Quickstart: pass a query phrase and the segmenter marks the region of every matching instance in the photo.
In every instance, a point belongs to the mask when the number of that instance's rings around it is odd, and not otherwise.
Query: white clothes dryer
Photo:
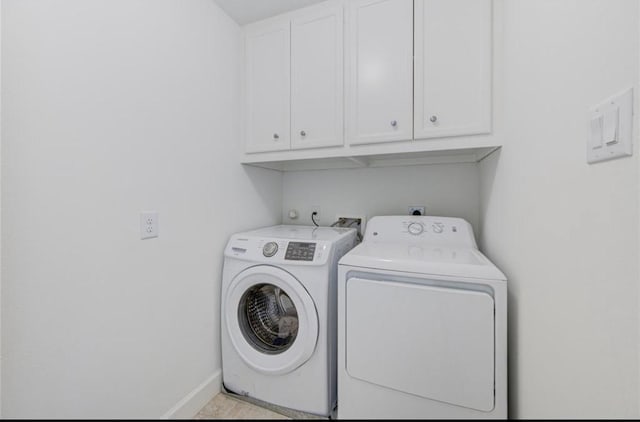
[[[438,419],[507,418],[507,277],[477,249],[471,226],[463,219],[420,216],[373,217],[368,223],[363,242],[340,259],[338,278],[338,418],[361,419],[433,418]]]
[[[297,226],[276,226],[233,235],[225,250],[221,300],[221,331],[223,384],[228,391],[278,406],[322,416],[330,416],[336,405],[337,313],[337,261],[354,246],[356,233],[354,229]]]

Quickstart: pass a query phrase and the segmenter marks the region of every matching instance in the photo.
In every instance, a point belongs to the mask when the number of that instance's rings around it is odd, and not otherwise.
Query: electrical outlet
[[[154,211],[155,212],[142,212],[140,215],[140,227],[141,239],[155,238],[159,236],[159,220],[158,213]]]
[[[425,206],[409,206],[409,215],[425,215]]]

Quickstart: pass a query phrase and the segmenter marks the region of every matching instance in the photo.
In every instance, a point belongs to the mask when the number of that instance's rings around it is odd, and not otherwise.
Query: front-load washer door
[[[247,269],[236,276],[230,284],[225,300],[225,310],[226,328],[236,351],[246,364],[255,370],[267,374],[282,374],[290,372],[302,365],[312,356],[317,343],[319,326],[317,313],[313,300],[302,284],[288,272],[276,267],[262,265]]]

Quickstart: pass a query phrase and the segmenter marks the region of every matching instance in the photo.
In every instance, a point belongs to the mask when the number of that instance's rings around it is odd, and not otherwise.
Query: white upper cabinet
[[[413,0],[349,0],[347,4],[347,29],[348,85],[346,102],[347,106],[347,136],[349,144],[359,144],[411,140],[413,135]]]
[[[246,28],[245,37],[245,57],[246,83],[245,90],[246,152],[258,152],[277,151],[290,149],[290,35],[289,20],[252,25]]]
[[[342,4],[334,4],[330,7],[314,8],[307,12],[293,17],[291,24],[291,149],[298,149],[344,145],[343,108],[344,97],[343,86],[343,31],[344,23]]]
[[[487,133],[491,132],[492,16],[492,0],[415,0],[415,94],[414,135],[415,139]]]
[[[320,3],[245,26],[245,126],[246,148],[243,163],[287,170],[451,162],[477,162],[500,146],[500,134],[492,134],[492,88],[494,59],[499,67],[502,54],[493,55],[493,0],[327,0]],[[502,2],[496,2],[496,16],[502,16]]]

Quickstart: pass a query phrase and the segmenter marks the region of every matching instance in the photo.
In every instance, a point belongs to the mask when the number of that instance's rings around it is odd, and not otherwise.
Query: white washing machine
[[[356,233],[354,229],[297,226],[276,226],[233,235],[226,248],[223,274],[221,304],[221,329],[223,385],[229,391],[268,403],[322,416],[330,416],[336,405],[337,313],[337,261],[354,246]]]
[[[369,222],[363,241],[340,260],[338,278],[338,418],[359,419],[435,418],[440,419],[507,418],[507,285],[505,276],[477,248],[471,226],[463,219],[419,216],[373,217]]]

